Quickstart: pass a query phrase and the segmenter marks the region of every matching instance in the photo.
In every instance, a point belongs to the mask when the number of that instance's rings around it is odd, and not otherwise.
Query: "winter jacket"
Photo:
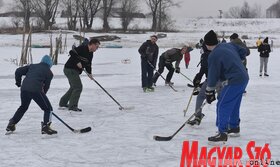
[[[91,74],[92,72],[92,68],[91,68],[93,56],[93,52],[90,52],[88,48],[88,45],[81,45],[77,47],[72,49],[69,53],[70,57],[66,63],[64,67],[66,68],[73,69],[77,70],[80,74],[82,73],[83,69],[78,68],[77,65],[79,62],[83,65],[81,66],[86,69],[87,73]]]
[[[187,51],[184,55],[185,64],[187,64],[188,65],[190,61],[190,53],[188,52]]]
[[[203,52],[201,56],[200,65],[201,65],[200,70],[196,75],[195,78],[197,80],[201,80],[204,74],[205,74],[205,75],[207,79],[208,73],[208,57],[210,53],[209,49],[208,51],[205,45],[203,45],[202,48],[203,48]]]
[[[165,62],[169,62],[171,63],[176,61],[175,66],[175,68],[179,68],[180,61],[182,60],[183,56],[182,52],[181,54],[181,49],[173,48],[171,49],[170,49],[165,52],[161,55],[165,60]]]
[[[152,40],[148,40],[142,44],[138,50],[139,54],[140,52],[141,58],[141,59],[146,61],[148,60],[155,68],[156,66],[158,55],[159,49],[156,43],[153,44],[151,41]]]
[[[245,59],[245,56],[247,52],[245,48],[239,46],[232,43],[221,43],[216,46],[211,52],[208,57],[208,71],[207,86],[207,90],[214,90],[218,81],[227,81],[227,84],[240,84],[248,81],[249,77],[247,72],[243,64],[242,65],[242,60]]]
[[[53,74],[48,64],[44,63],[40,63],[38,64],[33,64],[22,67],[19,67],[15,72],[15,76],[16,84],[18,84],[20,85],[22,78],[22,76],[26,76],[23,81],[21,85],[21,91],[38,92],[42,92],[47,93],[48,90],[50,86],[51,81],[53,77]]]
[[[242,47],[246,49],[247,53],[246,52],[246,56],[250,55],[250,49],[246,46],[247,45],[240,40],[242,39],[237,38],[236,39],[232,39],[231,42]]]
[[[258,48],[258,52],[260,52],[260,57],[269,57],[269,54],[271,51],[270,45],[266,43],[262,43]]]

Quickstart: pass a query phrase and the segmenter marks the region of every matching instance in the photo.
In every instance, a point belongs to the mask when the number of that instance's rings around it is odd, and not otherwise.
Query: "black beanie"
[[[266,37],[263,41],[263,43],[268,43],[268,37]]]
[[[204,40],[205,44],[211,46],[219,44],[218,43],[218,41],[216,33],[212,30],[211,30],[204,36]]]
[[[238,34],[237,33],[233,33],[230,37],[230,39],[237,39],[238,38]]]

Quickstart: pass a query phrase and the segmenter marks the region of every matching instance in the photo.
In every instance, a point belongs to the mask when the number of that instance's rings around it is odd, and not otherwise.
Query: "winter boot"
[[[235,137],[239,137],[240,135],[240,127],[236,127],[238,128],[232,128],[228,129],[227,134],[228,132],[228,136]]]
[[[68,108],[69,111],[82,112],[82,109],[78,108],[75,104],[74,106]]]
[[[228,137],[228,135],[227,134],[223,132],[220,132],[216,135],[208,138],[209,143],[210,142],[217,143],[221,142],[224,143],[227,141]]]
[[[264,73],[264,76],[268,77],[269,75],[266,73]]]
[[[46,123],[42,122],[41,123],[41,127],[42,125],[41,132],[42,134],[46,134],[50,135],[57,134],[57,131],[54,130],[50,128],[51,122]]]
[[[6,128],[7,133],[8,132],[12,132],[16,130],[16,126],[14,125],[16,125],[13,120],[10,120]]]
[[[262,72],[260,72],[259,76],[262,77]]]
[[[201,121],[204,116],[204,115],[202,112],[200,116],[196,116],[193,120],[189,121],[188,120],[188,124],[192,126],[195,125],[200,125]]]

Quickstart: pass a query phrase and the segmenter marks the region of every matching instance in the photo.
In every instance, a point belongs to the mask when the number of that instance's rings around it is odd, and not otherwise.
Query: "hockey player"
[[[209,137],[207,141],[214,142],[223,142],[227,141],[228,134],[240,132],[240,120],[239,116],[240,110],[240,106],[242,98],[243,93],[248,83],[249,77],[247,72],[242,62],[246,55],[246,49],[232,43],[222,43],[218,45],[217,35],[212,29],[204,36],[204,40],[208,50],[212,50],[208,57],[208,74],[206,92],[206,99],[209,104],[216,100],[215,93],[215,89],[216,85],[219,80],[223,82],[223,86],[224,86],[219,95],[216,110],[217,114],[216,123],[219,132],[217,135]]]
[[[141,56],[141,75],[142,87],[144,92],[152,92],[154,91],[154,87],[152,86],[153,80],[152,82],[153,73],[154,69],[156,66],[158,55],[159,48],[158,47],[156,43],[157,39],[158,39],[156,35],[152,35],[150,38],[150,40],[148,40],[142,44],[138,50]]]
[[[180,73],[180,69],[179,64],[187,50],[187,46],[183,46],[181,49],[175,48],[170,49],[163,53],[162,54],[159,59],[158,70],[158,72],[154,74],[153,79],[154,86],[156,83],[158,78],[163,72],[165,67],[169,70],[168,75],[167,73],[165,84],[168,85],[172,85],[175,83],[171,82],[171,81],[174,71],[177,73]],[[175,62],[176,60],[175,67],[175,68],[173,67],[172,62]]]
[[[83,44],[77,47],[72,49],[69,53],[70,56],[64,67],[64,73],[66,76],[69,82],[70,86],[69,90],[62,96],[59,103],[59,107],[62,108],[67,108],[71,111],[76,111],[81,113],[82,109],[78,108],[78,104],[82,90],[83,86],[80,78],[80,74],[82,73],[84,68],[86,70],[90,79],[93,79],[92,72],[92,68],[91,66],[93,57],[93,53],[98,49],[100,44],[99,40],[95,39],[91,39],[88,43]]]
[[[196,99],[195,114],[195,118],[192,120],[188,122],[188,124],[193,125],[200,125],[201,121],[204,116],[204,115],[202,112],[201,105],[202,107],[203,102],[206,98],[205,92],[207,83],[207,80],[206,80],[201,84],[201,80],[204,74],[206,74],[205,75],[207,79],[208,71],[208,56],[210,53],[205,44],[203,42],[202,46],[203,54],[202,52],[200,63],[201,66],[199,72],[198,72],[193,80],[193,84],[197,92],[199,88],[200,89],[198,95]],[[196,95],[198,94],[193,94]]]
[[[12,132],[16,130],[16,125],[21,119],[27,110],[32,100],[34,100],[38,105],[44,112],[43,122],[41,122],[41,133],[51,135],[58,132],[50,128],[51,123],[52,107],[50,102],[46,95],[47,92],[50,86],[51,81],[53,77],[52,71],[50,69],[53,63],[49,55],[45,55],[39,64],[33,64],[18,68],[15,73],[16,86],[21,87],[21,105],[17,110],[14,115],[9,121],[9,123],[6,129],[8,133]],[[22,83],[21,81],[23,76],[25,77]]]

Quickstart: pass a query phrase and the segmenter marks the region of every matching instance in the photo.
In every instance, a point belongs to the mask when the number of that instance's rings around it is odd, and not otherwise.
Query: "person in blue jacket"
[[[40,108],[44,111],[43,122],[41,122],[41,133],[51,135],[58,132],[50,128],[51,122],[51,117],[53,108],[46,94],[49,89],[53,75],[52,71],[49,69],[52,67],[53,63],[49,55],[44,55],[40,63],[36,64],[33,64],[17,68],[15,72],[15,76],[16,86],[21,87],[21,92],[20,96],[21,100],[21,105],[17,110],[14,115],[9,121],[6,131],[10,133],[16,130],[16,125],[21,119],[27,110],[32,100],[34,100]],[[22,76],[26,76],[25,77],[22,82]]]
[[[245,48],[239,46],[233,43],[222,43],[218,44],[217,34],[211,29],[204,37],[204,39],[207,49],[212,51],[211,52],[208,57],[208,72],[206,92],[206,97],[207,103],[211,104],[216,99],[215,94],[215,90],[217,82],[221,80],[223,87],[219,95],[216,110],[217,114],[216,123],[219,133],[216,135],[208,138],[208,141],[213,142],[223,142],[227,141],[228,135],[239,135],[240,129],[240,106],[242,98],[243,93],[249,81],[249,77],[245,67],[242,63],[242,60],[244,60],[247,52]]]

